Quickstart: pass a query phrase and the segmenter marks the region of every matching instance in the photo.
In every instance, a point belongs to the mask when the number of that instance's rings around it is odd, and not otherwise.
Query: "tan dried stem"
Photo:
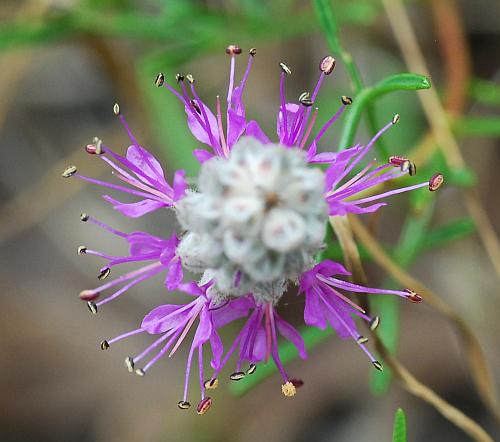
[[[433,390],[416,379],[409,371],[396,357],[392,356],[387,348],[376,334],[372,332],[378,350],[383,359],[392,370],[396,379],[400,381],[407,391],[431,405],[448,420],[467,434],[474,440],[480,442],[493,442],[493,440],[480,425],[442,398]],[[330,217],[331,223],[342,247],[346,261],[346,265],[354,274],[362,275],[361,279],[355,282],[366,284],[366,280],[356,244],[351,233],[351,228],[345,228],[346,224],[351,226],[357,238],[360,231],[372,237],[355,216],[348,217]],[[402,284],[410,287],[424,289],[419,291],[427,300],[432,299],[434,294],[429,295],[427,289],[408,275],[406,281],[412,284]],[[437,297],[436,304],[445,304],[440,306],[449,312],[450,308]],[[397,273],[390,275],[398,280]],[[378,246],[378,242],[373,238],[374,243]]]
[[[456,140],[452,133],[447,116],[435,89],[431,89],[424,92],[419,92],[419,97],[433,134],[450,167],[461,169],[465,167],[465,163]],[[405,8],[400,0],[383,0],[384,7],[396,39],[409,70],[430,76],[428,68]],[[481,203],[475,189],[466,188],[462,190],[466,206],[477,227],[480,238],[498,277],[500,277],[500,242],[484,208]]]
[[[420,294],[426,302],[450,320],[457,330],[464,344],[467,357],[473,381],[483,402],[497,419],[500,420],[500,413],[496,387],[480,344],[473,331],[458,313],[437,294],[410,275],[391,259],[376,239],[370,233],[357,217],[350,216],[349,220],[353,232],[358,241],[363,245],[373,258],[375,262],[402,286],[410,288]]]

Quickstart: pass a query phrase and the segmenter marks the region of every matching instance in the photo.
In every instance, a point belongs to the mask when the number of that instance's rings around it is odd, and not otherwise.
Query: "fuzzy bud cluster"
[[[324,197],[324,176],[321,170],[308,166],[303,152],[274,144],[263,145],[254,138],[244,137],[234,146],[228,159],[214,158],[204,163],[198,179],[198,190],[189,192],[176,206],[178,220],[186,232],[177,250],[185,268],[195,272],[205,272],[204,278],[214,278],[213,296],[221,301],[229,297],[242,296],[252,292],[259,302],[277,301],[283,293],[288,280],[296,281],[300,274],[312,264],[314,257],[322,246],[325,233],[327,217],[327,207]]]

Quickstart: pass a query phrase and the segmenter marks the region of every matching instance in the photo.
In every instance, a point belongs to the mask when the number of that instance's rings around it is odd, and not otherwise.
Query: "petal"
[[[270,144],[271,142],[270,140],[260,127],[258,123],[254,120],[247,122],[245,134],[248,136],[255,138],[263,144]]]
[[[328,259],[325,259],[314,267],[313,270],[325,276],[330,276],[339,274],[344,275],[351,275],[351,273],[343,266],[341,264]]]
[[[228,115],[228,130],[227,143],[230,148],[237,142],[241,135],[245,132],[246,126],[246,119],[244,115],[239,114],[230,108],[227,113]]]
[[[166,284],[167,289],[171,291],[176,289],[182,281],[183,277],[183,271],[181,261],[179,258],[176,258],[169,267],[165,281],[165,286]]]
[[[141,328],[152,334],[162,333],[178,326],[184,321],[187,320],[191,308],[186,309],[185,306],[172,304],[158,306],[148,313],[143,319],[141,324]]]
[[[329,200],[328,203],[330,216],[342,216],[348,213],[360,214],[367,213],[371,213],[376,211],[381,207],[386,205],[388,203],[380,203],[374,204],[370,206],[364,207],[360,207],[356,205],[351,203],[334,200]]]
[[[305,297],[304,319],[305,325],[314,326],[324,330],[327,324],[325,319],[324,308],[321,304],[319,297],[314,289],[306,290]]]
[[[335,297],[329,296],[329,298],[323,301],[329,305],[324,308],[325,315],[333,329],[335,330],[338,336],[344,339],[348,338],[352,336],[346,325],[352,330],[357,333],[357,327],[355,322],[351,315],[352,309],[349,307],[342,301]],[[336,314],[331,311],[330,309],[335,310]],[[342,320],[342,321],[339,320],[339,315]],[[345,323],[345,325],[341,322]]]
[[[115,199],[108,195],[103,195],[103,198],[107,201],[112,204],[114,209],[120,211],[124,215],[133,218],[139,217],[163,207],[168,207],[169,205],[167,203],[149,199],[145,199],[134,203],[123,203]]]
[[[196,139],[201,142],[215,149],[219,146],[219,133],[216,116],[212,112],[205,104],[201,103],[206,113],[210,128],[210,131],[212,134],[215,145],[212,144],[209,134],[205,128],[200,123],[198,119],[194,116],[192,111],[185,106],[185,111],[187,115],[188,122],[188,126],[191,132]],[[202,113],[199,117],[201,121],[205,124],[203,115]]]
[[[202,149],[194,149],[192,153],[199,162],[201,164],[202,164],[210,159],[214,156],[214,154],[206,150]]]
[[[183,170],[179,170],[175,172],[173,182],[174,197],[174,201],[178,201],[180,199],[184,196],[186,192],[187,184],[185,177],[185,171]]]
[[[165,241],[164,239],[157,237],[145,232],[133,232],[127,236],[127,240],[129,244],[129,250],[131,256],[135,256],[154,253],[154,252],[158,252],[160,256],[163,249]]]
[[[252,353],[249,357],[245,357],[245,359],[252,363],[257,363],[265,360],[267,353],[267,340],[266,333],[264,327],[259,325],[259,329],[257,331]],[[252,334],[252,329],[248,331]]]
[[[193,339],[193,347],[199,346],[203,344],[209,340],[213,329],[210,312],[209,313],[208,308],[204,307],[200,313],[199,320],[199,324],[196,331],[195,335]]]
[[[311,161],[312,158],[316,155],[317,151],[317,146],[316,141],[313,141],[307,151],[306,157],[307,159],[307,161]]]
[[[309,162],[313,164],[318,163],[331,163],[336,161],[338,154],[339,153],[333,152],[321,152],[321,153],[314,155],[310,160],[309,158]]]
[[[214,329],[210,336],[210,345],[212,352],[213,357],[211,361],[211,365],[214,370],[217,370],[220,366],[223,353],[223,345],[220,337]]]
[[[162,168],[160,164],[156,158],[148,151],[142,147],[137,145],[131,145],[127,150],[126,158],[133,164],[138,168],[148,177],[154,181],[158,181],[165,183],[164,173]]]
[[[279,332],[283,337],[289,341],[297,348],[299,355],[302,359],[307,359],[307,352],[305,348],[305,344],[303,339],[299,332],[290,324],[284,320],[275,313],[276,326]]]
[[[298,115],[300,110],[300,106],[295,103],[286,103],[285,107],[286,111],[286,121],[287,131],[285,131],[284,123],[282,114],[281,107],[278,113],[277,124],[277,134],[281,143],[284,139],[287,133],[290,133]]]
[[[190,281],[191,282],[179,284],[178,287],[179,290],[187,294],[195,296],[203,296],[205,295],[205,291],[201,288],[200,288],[196,282]]]
[[[231,301],[227,304],[219,308],[216,307],[211,309],[213,323],[215,328],[220,328],[233,321],[247,315],[250,308],[254,307],[254,302],[248,298],[239,298]]]

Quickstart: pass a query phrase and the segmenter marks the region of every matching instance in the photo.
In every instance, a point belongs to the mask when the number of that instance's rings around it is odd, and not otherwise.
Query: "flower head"
[[[229,84],[224,119],[220,97],[216,98],[214,113],[198,96],[193,75],[176,75],[177,89],[167,83],[163,74],[156,76],[155,84],[172,92],[185,108],[189,130],[204,147],[193,151],[202,168],[193,186],[188,189],[184,171],[176,171],[170,185],[158,160],[138,143],[117,104],[114,109],[132,142],[124,157],[96,139],[85,150],[109,164],[120,184],[97,180],[80,174],[73,165],[62,173],[67,178],[72,176],[133,196],[132,202],[121,202],[108,195],[103,198],[125,216],[136,218],[158,209],[169,208],[175,211],[183,233],[164,239],[143,232],[123,233],[83,213],[82,218],[125,240],[130,248],[126,256],[112,256],[80,246],[79,254],[95,255],[108,262],[100,269],[99,280],[108,277],[112,268],[124,263],[140,263],[140,267],[94,289],[81,292],[80,297],[87,302],[92,312],[146,279],[164,272],[166,291],[177,289],[193,298],[186,304],[165,304],[151,310],[136,329],[101,343],[103,351],[122,339],[141,333],[155,336],[153,343],[138,355],[126,357],[127,369],[142,376],[164,355],[172,356],[194,330],[188,353],[183,395],[178,408],[189,409],[188,383],[194,358],[197,354],[201,397],[197,410],[201,415],[210,408],[212,401],[205,391],[217,387],[219,374],[233,356],[237,359],[230,379],[237,381],[254,372],[258,363],[273,358],[282,378],[282,393],[292,397],[302,382],[289,376],[278,355],[278,335],[294,344],[302,358],[307,356],[304,342],[298,331],[278,314],[279,301],[288,287],[296,285],[305,298],[304,323],[322,329],[331,326],[341,338],[352,338],[368,356],[377,370],[383,369],[365,345],[368,340],[359,333],[355,319],[360,318],[374,330],[380,322],[348,297],[348,293],[394,295],[417,303],[421,297],[409,289],[403,291],[369,288],[346,281],[350,273],[338,263],[320,259],[328,217],[373,212],[386,204],[386,197],[424,187],[435,190],[444,182],[440,173],[419,184],[377,193],[379,185],[416,173],[416,166],[406,158],[393,156],[384,164],[362,163],[369,155],[376,140],[400,119],[396,114],[366,145],[359,144],[343,151],[318,152],[318,145],[333,123],[340,118],[353,99],[342,95],[339,109],[324,126],[316,130],[315,125],[318,109],[313,107],[323,82],[335,69],[335,59],[327,55],[319,64],[320,76],[312,92],[303,92],[296,102],[286,102],[285,82],[292,69],[280,62],[279,97],[276,122],[277,137],[272,141],[255,120],[247,120],[243,96],[257,50],[250,50],[246,69],[239,83],[235,81],[236,58],[243,50],[231,44],[226,51],[230,58]],[[240,318],[246,319],[225,355],[218,329]],[[211,348],[212,376],[205,379],[203,357],[204,346]],[[185,269],[198,275],[199,281],[183,282]],[[120,285],[120,289],[101,299],[101,292]],[[139,367],[139,363],[156,351],[147,363]]]

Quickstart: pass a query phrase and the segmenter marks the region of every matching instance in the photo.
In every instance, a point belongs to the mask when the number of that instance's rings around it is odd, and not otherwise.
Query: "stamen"
[[[135,368],[134,359],[131,357],[129,356],[125,358],[124,362],[127,369],[130,373],[133,373]]]
[[[400,116],[399,114],[395,114],[391,121],[393,125],[397,124],[400,120]]]
[[[365,337],[360,335],[356,340],[357,344],[364,344],[368,342],[368,338]]]
[[[155,81],[154,83],[156,87],[161,87],[164,83],[165,77],[163,73],[158,73],[158,74],[155,79]]]
[[[252,48],[249,50],[249,54],[253,57],[256,55],[257,51],[257,49],[256,48]]]
[[[282,392],[284,396],[288,397],[292,397],[296,395],[296,388],[294,384],[290,381],[285,382],[287,383],[282,384]]]
[[[377,329],[380,324],[380,317],[378,316],[374,316],[369,322],[369,326],[371,331],[373,331]]]
[[[87,249],[87,247],[82,245],[77,248],[77,255],[82,255],[86,253]]]
[[[85,149],[88,154],[93,155],[100,155],[103,153],[102,148],[102,140],[97,137],[94,137],[93,142],[90,144],[86,145]]]
[[[175,75],[175,79],[177,83],[180,83],[184,81],[184,76],[182,74],[178,73]]]
[[[190,84],[194,84],[195,80],[192,74],[188,74],[187,73],[186,78]]]
[[[195,108],[198,113],[203,115],[204,123],[205,121],[206,130],[208,133],[210,141],[215,150],[216,146],[217,148],[217,144],[212,133],[212,129],[209,121],[208,116],[202,102],[199,97],[194,86],[194,79],[190,73],[187,77],[191,85],[191,89],[192,93],[196,100],[191,100],[191,102]]]
[[[430,178],[429,183],[429,190],[431,191],[435,191],[442,185],[444,181],[444,177],[441,173],[437,173]]]
[[[111,273],[111,269],[109,267],[105,267],[105,268],[101,270],[97,277],[99,280],[103,280],[107,278],[110,274]]]
[[[116,116],[119,116],[120,114],[120,107],[118,103],[115,103],[113,107],[113,111]]]
[[[225,138],[224,131],[222,123],[222,119],[221,108],[220,97],[221,96],[217,95],[216,100],[216,104],[217,120],[219,132],[220,140],[220,142],[224,156],[227,158],[229,155],[229,153]]]
[[[65,178],[68,178],[74,175],[77,171],[77,167],[75,166],[70,166],[66,168],[61,175]]]
[[[303,92],[299,97],[299,101],[303,106],[308,107],[312,106],[314,103],[309,92]]]
[[[422,297],[416,293],[416,292],[409,289],[405,289],[404,291],[408,293],[407,299],[411,302],[414,303],[418,303],[422,302]]]
[[[279,65],[282,71],[287,75],[291,75],[291,70],[285,63],[281,62],[280,61]]]
[[[238,381],[244,378],[245,377],[245,373],[241,371],[236,371],[238,372],[233,372],[230,376],[230,380],[234,381]]]
[[[100,342],[100,346],[101,350],[105,350],[109,349],[110,345],[108,342],[109,341],[104,340]]]
[[[80,292],[79,297],[82,301],[93,301],[97,299],[100,295],[100,292],[92,290],[84,290]]]
[[[179,401],[178,404],[178,408],[184,410],[188,409],[192,406],[191,405],[188,401]]]
[[[205,381],[204,383],[204,387],[207,389],[214,389],[218,388],[219,382],[217,378],[213,379],[210,379]]]
[[[373,365],[377,370],[382,371],[383,371],[383,367],[381,363],[379,361],[375,360],[373,361],[372,362]]]
[[[199,415],[203,415],[204,414],[208,411],[212,404],[212,400],[210,397],[206,397],[200,401],[197,407],[197,412]]]
[[[169,357],[172,357],[173,355],[179,347],[182,342],[196,319],[203,306],[203,302],[199,302],[193,309],[191,315],[192,315],[185,327],[177,342],[172,350],[169,355]]]
[[[135,374],[141,377],[144,377],[146,373],[143,369],[138,368],[138,369],[135,370]]]
[[[81,213],[80,216],[80,220],[83,222],[87,222],[89,219],[89,215],[85,213]]]
[[[238,55],[242,53],[242,48],[236,45],[232,44],[226,48],[226,54],[231,55]],[[252,55],[254,55],[253,53]]]
[[[344,95],[345,96],[341,96],[341,101],[344,106],[347,106],[352,104],[353,102],[352,98],[349,97]]]
[[[314,112],[304,136],[300,144],[300,148],[303,149],[311,132],[315,123],[318,113],[319,109],[315,108]]]
[[[248,375],[252,375],[256,371],[257,367],[255,364],[250,364],[249,368],[247,369],[247,373]]]
[[[320,61],[319,66],[320,71],[324,73],[326,75],[330,75],[333,71],[335,67],[336,63],[336,61],[334,57],[330,56],[326,56]]]
[[[94,302],[90,301],[86,303],[89,310],[92,314],[96,315],[98,310],[97,311],[97,306]]]

